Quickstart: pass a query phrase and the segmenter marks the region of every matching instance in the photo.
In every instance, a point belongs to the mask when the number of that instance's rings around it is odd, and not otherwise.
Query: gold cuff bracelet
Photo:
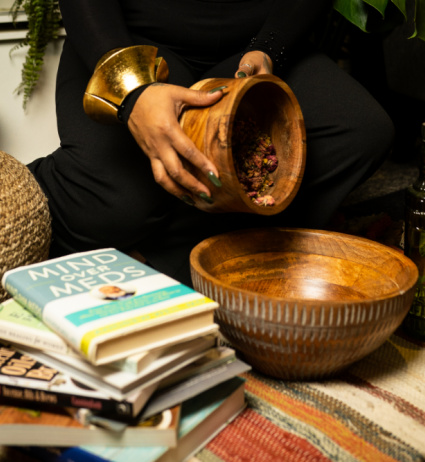
[[[167,82],[169,73],[167,63],[162,57],[157,57],[157,47],[145,45],[138,45],[125,48],[120,48],[112,50],[104,55],[97,64],[94,72],[87,86],[83,100],[84,111],[93,119],[102,123],[111,124],[119,122],[118,112],[126,97],[134,90],[146,84],[157,82]]]

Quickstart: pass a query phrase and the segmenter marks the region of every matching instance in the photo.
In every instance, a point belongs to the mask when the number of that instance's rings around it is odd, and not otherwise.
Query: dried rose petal
[[[261,196],[254,199],[254,203],[255,203],[258,205],[266,206],[270,206],[274,205],[275,201],[275,199],[270,195],[263,195],[265,196]]]
[[[273,205],[275,201],[271,195],[264,194],[265,190],[271,187],[275,183],[269,177],[269,173],[275,171],[278,166],[278,160],[274,146],[271,142],[270,136],[262,132],[253,119],[235,121],[233,129],[233,151],[234,163],[237,175],[243,189],[246,193],[256,204],[267,206]]]

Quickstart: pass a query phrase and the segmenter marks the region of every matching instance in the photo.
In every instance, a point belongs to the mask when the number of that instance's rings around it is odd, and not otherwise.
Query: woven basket
[[[7,270],[47,259],[51,240],[51,219],[47,203],[47,199],[33,176],[26,166],[5,152],[0,151],[0,279]],[[0,284],[0,302],[10,297]]]

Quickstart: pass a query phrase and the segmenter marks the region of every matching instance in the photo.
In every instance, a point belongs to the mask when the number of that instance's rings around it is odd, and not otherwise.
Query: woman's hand
[[[138,99],[129,118],[128,125],[130,131],[141,148],[150,159],[152,171],[156,182],[168,192],[189,203],[193,203],[192,197],[197,196],[208,202],[212,202],[211,194],[208,188],[184,168],[180,156],[185,159],[198,169],[217,186],[220,185],[217,168],[195,145],[192,141],[183,131],[179,124],[178,119],[183,109],[187,106],[209,106],[217,102],[223,95],[221,90],[209,92],[188,89],[180,86],[161,84],[153,84],[143,91]]]
[[[273,70],[273,66],[271,58],[265,53],[260,51],[253,51],[245,54],[242,58],[239,63],[239,67],[235,73],[235,78],[241,78],[254,75],[265,74],[272,74]]]

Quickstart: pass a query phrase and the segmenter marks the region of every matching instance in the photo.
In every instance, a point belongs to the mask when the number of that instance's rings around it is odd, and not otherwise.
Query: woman
[[[137,250],[157,269],[190,285],[188,255],[195,244],[208,236],[237,227],[278,225],[323,228],[347,194],[377,169],[390,149],[393,136],[393,126],[386,113],[361,86],[326,56],[315,51],[307,41],[315,22],[332,6],[329,0],[132,0],[60,0],[60,6],[67,34],[57,77],[57,116],[61,147],[49,156],[32,162],[29,166],[48,198],[53,221],[52,257],[76,251],[111,246],[127,251]],[[180,129],[177,119],[184,107],[212,105],[223,96],[221,89],[208,93],[188,89],[194,82],[211,77],[244,78],[248,75],[274,73],[291,87],[302,108],[307,134],[307,165],[300,191],[290,206],[278,216],[269,218],[231,214],[221,215],[204,213],[190,205],[196,195],[207,201],[213,201],[210,190],[186,171],[181,162],[182,156],[197,167],[217,186],[220,182],[218,170],[193,144]],[[89,118],[90,105],[83,106],[83,98],[90,80],[97,77],[95,68],[111,50],[122,49],[125,56],[134,45],[153,46],[158,49],[157,56],[165,59],[169,70],[169,84],[161,84],[150,79],[126,94],[117,111],[117,118],[122,122],[112,126]],[[120,79],[118,71],[112,79]]]

